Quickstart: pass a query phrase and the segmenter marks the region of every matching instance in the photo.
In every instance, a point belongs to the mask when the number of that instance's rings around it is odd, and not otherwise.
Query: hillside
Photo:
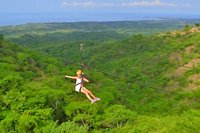
[[[170,31],[177,29],[183,28],[187,24],[193,24],[198,22],[198,20],[150,20],[146,21],[130,21],[108,22],[87,22],[65,23],[44,23],[17,25],[10,26],[0,27],[0,33],[10,40],[11,40],[17,44],[27,47],[31,47],[35,48],[39,47],[39,49],[44,51],[50,49],[56,45],[68,45],[81,42],[92,41],[92,42],[96,41],[101,42],[111,40],[123,40],[128,38],[134,34],[142,34],[151,35],[157,33],[165,32]]]
[[[84,61],[88,68],[84,70],[87,76],[92,82],[86,85],[98,96],[101,97],[101,101],[92,105],[83,95],[74,92],[74,82],[63,78],[65,74],[73,75],[75,71],[79,68],[79,46],[73,41],[69,44],[52,45],[46,55],[38,50],[41,47],[35,47],[36,51],[22,48],[14,44],[7,42],[2,35],[0,42],[1,53],[0,68],[1,72],[0,81],[1,94],[0,119],[0,132],[81,132],[162,132],[172,133],[191,132],[199,132],[200,112],[199,100],[200,96],[200,83],[199,79],[200,65],[200,40],[200,28],[197,24],[196,26],[187,26],[182,30],[152,35],[133,35],[126,39],[122,40],[106,40],[102,42],[95,40],[85,41],[83,57]],[[46,47],[42,43],[37,46]],[[52,41],[47,39],[47,44]],[[32,40],[27,41],[31,44]]]
[[[73,54],[74,51],[78,51],[80,43],[84,43],[88,47],[95,46],[96,48],[103,47],[108,43],[112,44],[117,41],[120,41],[131,38],[131,36],[137,35],[141,34],[147,36],[155,34],[164,32],[168,32],[183,28],[187,24],[194,24],[199,22],[199,20],[179,20],[177,19],[173,20],[167,19],[165,20],[157,20],[137,21],[133,21],[99,22],[87,22],[65,23],[38,23],[19,25],[0,27],[0,33],[4,34],[5,38],[13,42],[18,45],[28,48],[32,48],[60,58],[60,57],[65,58],[65,63],[71,63],[79,58],[79,54]]]
[[[172,32],[152,36],[136,35],[126,40],[105,45],[101,47],[85,48],[85,61],[89,67],[98,69],[100,71],[113,78],[126,83],[127,90],[123,89],[126,99],[125,104],[131,108],[138,109],[138,112],[143,113],[157,112],[163,114],[176,111],[181,111],[176,108],[180,102],[183,107],[189,109],[198,107],[198,100],[184,98],[182,99],[176,99],[177,95],[188,94],[186,93],[198,95],[200,86],[199,82],[200,52],[200,44],[199,40],[200,36],[200,27],[196,26],[190,26],[192,27],[187,27],[183,30],[176,31],[176,35]],[[137,107],[138,103],[144,100],[145,99],[144,103]],[[151,104],[155,104],[153,108]],[[177,104],[177,106],[173,107]]]
[[[0,81],[0,86],[1,90],[0,93],[1,97],[0,116],[0,132],[27,132],[31,131],[38,132],[45,132],[54,131],[58,132],[64,128],[63,126],[68,125],[69,130],[74,131],[70,128],[76,128],[75,131],[88,131],[85,129],[92,128],[96,125],[90,125],[91,121],[82,121],[87,115],[90,119],[95,115],[104,113],[103,108],[107,108],[112,103],[118,103],[119,91],[113,80],[109,79],[109,85],[105,85],[102,89],[102,82],[98,83],[98,87],[94,87],[99,78],[107,79],[102,73],[94,72],[90,75],[97,75],[91,80],[94,82],[88,85],[89,88],[96,88],[92,91],[99,94],[97,95],[104,99],[99,105],[91,105],[89,101],[82,95],[74,93],[74,82],[63,78],[65,74],[69,74],[73,75],[78,67],[74,68],[71,66],[64,66],[61,60],[32,51],[22,49],[15,45],[4,41],[3,40],[3,35],[0,42],[1,53],[0,68],[1,72]],[[110,89],[111,93],[105,91]],[[82,125],[79,129],[78,123]],[[83,116],[79,111],[85,114]],[[91,73],[86,71],[88,75]],[[61,124],[61,126],[56,126]],[[122,108],[126,108],[122,106]]]
[[[36,23],[38,24],[33,23],[21,25],[17,25],[0,27],[0,32],[6,36],[6,37],[21,36],[25,34],[41,35],[57,33],[62,33],[81,32],[98,32],[115,31],[118,33],[126,33],[126,35],[131,35],[136,32],[137,34],[140,33],[146,33],[146,34],[171,30],[172,29],[181,28],[186,24],[193,24],[199,21],[197,20],[149,20],[147,21],[126,21],[96,22],[83,22],[53,23]]]

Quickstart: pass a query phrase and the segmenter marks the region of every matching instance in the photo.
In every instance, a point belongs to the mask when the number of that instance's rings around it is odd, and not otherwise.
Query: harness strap
[[[82,82],[77,84],[76,85],[76,86],[80,84],[84,84]]]
[[[81,82],[77,84],[76,85],[76,86],[82,84],[83,86],[83,78],[81,78]]]

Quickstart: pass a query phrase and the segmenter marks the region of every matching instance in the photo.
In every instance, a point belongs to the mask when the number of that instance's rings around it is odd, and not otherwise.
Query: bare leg
[[[92,101],[92,99],[88,93],[86,93],[88,92],[84,90],[86,89],[81,89],[81,92],[84,93],[89,100]]]
[[[84,90],[94,99],[96,99],[96,95],[95,97],[92,92],[89,90],[85,88]]]

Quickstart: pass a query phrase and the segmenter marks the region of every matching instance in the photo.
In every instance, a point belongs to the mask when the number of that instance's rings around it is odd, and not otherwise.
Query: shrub
[[[0,88],[2,91],[4,93],[14,88],[19,89],[23,84],[23,80],[20,76],[14,75],[16,76],[10,75],[6,76],[3,80],[0,81]]]
[[[114,105],[110,107],[105,110],[105,114],[103,114],[103,119],[101,123],[101,126],[105,128],[108,128],[121,127],[130,121],[136,120],[135,119],[137,115],[136,114],[136,113],[128,109],[126,109],[126,107],[122,105]]]

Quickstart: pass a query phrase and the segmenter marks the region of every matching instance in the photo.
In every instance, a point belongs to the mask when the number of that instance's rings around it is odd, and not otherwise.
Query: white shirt
[[[82,79],[83,78],[78,78],[77,76],[76,82],[75,91],[80,92],[81,87],[83,86]]]

